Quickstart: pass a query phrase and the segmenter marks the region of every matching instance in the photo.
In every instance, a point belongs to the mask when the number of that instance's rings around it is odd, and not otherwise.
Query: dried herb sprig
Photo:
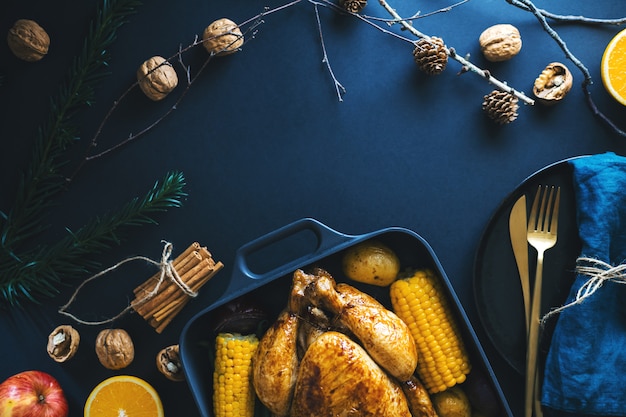
[[[7,212],[0,211],[0,307],[19,306],[23,300],[36,301],[40,298],[54,296],[59,290],[59,286],[94,266],[93,256],[120,242],[121,228],[156,222],[149,216],[170,207],[178,207],[183,196],[184,176],[179,173],[168,174],[162,183],[157,183],[143,199],[134,199],[120,210],[94,219],[74,233],[68,230],[68,234],[52,245],[37,244],[36,238],[50,226],[45,212],[55,204],[54,197],[66,190],[69,184],[62,170],[70,162],[66,160],[66,151],[79,137],[78,130],[72,120],[77,110],[93,104],[95,85],[106,75],[105,70],[109,56],[108,49],[116,38],[116,32],[141,3],[136,0],[102,0],[88,31],[82,50],[72,63],[66,80],[51,103],[49,116],[38,131],[30,164],[21,176],[13,204]]]

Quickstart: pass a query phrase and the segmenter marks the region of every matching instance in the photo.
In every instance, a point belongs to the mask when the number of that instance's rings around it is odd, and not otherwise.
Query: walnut
[[[80,336],[77,330],[75,330],[71,325],[61,325],[54,329],[48,338],[47,349],[48,355],[57,362],[61,363],[70,359],[74,356],[78,349],[80,341]]]
[[[522,43],[519,31],[515,26],[508,24],[497,24],[486,29],[479,37],[479,43],[482,51],[486,59],[492,62],[496,62],[508,60],[519,53],[522,47]]]
[[[238,25],[229,19],[225,18],[221,18],[213,22],[205,28],[203,35],[203,40],[206,50],[210,53],[218,55],[227,55],[238,51],[244,43],[244,37]]]
[[[176,72],[173,67],[165,58],[159,56],[155,56],[143,62],[137,71],[137,78],[140,87],[147,97],[155,101],[159,101],[166,97],[178,85],[178,78]]]
[[[44,57],[48,51],[50,43],[50,39],[48,34],[39,24],[32,20],[26,19],[18,19],[8,33],[7,38],[8,45],[11,51],[20,59],[30,62],[38,61]]]
[[[573,83],[573,76],[566,66],[557,62],[553,62],[546,67],[534,82],[533,93],[541,103],[550,105],[562,100],[572,87]]]
[[[97,335],[95,349],[99,360],[104,367],[113,370],[121,369],[126,367],[134,360],[134,346],[130,336],[124,329],[104,329]]]
[[[163,349],[157,354],[156,363],[158,370],[169,379],[173,381],[183,381],[185,378],[179,352],[179,345],[172,345]]]

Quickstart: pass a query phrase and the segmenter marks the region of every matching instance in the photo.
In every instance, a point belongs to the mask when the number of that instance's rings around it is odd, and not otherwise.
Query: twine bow
[[[578,290],[574,299],[570,302],[547,313],[541,320],[542,324],[554,315],[558,314],[566,309],[582,303],[586,299],[591,296],[602,287],[605,282],[613,282],[621,284],[626,284],[626,264],[622,264],[615,266],[600,260],[586,257],[578,257],[575,271],[577,274],[590,276],[589,278]]]
[[[136,256],[127,258],[95,274],[81,283],[76,289],[67,303],[59,308],[58,312],[73,319],[79,323],[89,325],[99,325],[109,323],[121,317],[135,307],[144,303],[150,300],[157,294],[162,283],[167,279],[171,280],[177,286],[188,296],[193,298],[197,296],[197,292],[193,291],[181,278],[174,267],[170,259],[173,247],[170,242],[162,241],[164,245],[160,261],[156,261],[143,256]],[[144,297],[123,309],[120,313],[113,317],[102,321],[87,321],[79,318],[67,310],[77,297],[81,289],[90,282],[120,267],[126,263],[139,260],[144,261],[159,267],[160,271],[159,279],[156,285],[151,291],[147,292]]]

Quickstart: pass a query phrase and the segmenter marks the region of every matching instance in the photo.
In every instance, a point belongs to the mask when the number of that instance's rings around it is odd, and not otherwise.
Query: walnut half
[[[124,329],[105,329],[100,332],[96,339],[95,348],[98,358],[102,365],[108,369],[115,370],[121,369],[127,367],[134,360],[134,346],[130,336]]]
[[[534,83],[533,90],[534,95],[538,98],[541,103],[550,105],[562,100],[571,89],[573,84],[573,76],[566,66],[557,62],[553,62],[548,65],[537,78]]]
[[[69,325],[61,325],[54,329],[48,338],[47,349],[48,355],[57,362],[61,363],[70,359],[74,356],[78,349],[80,341],[80,336],[77,330]]]
[[[179,353],[179,345],[172,345],[163,349],[157,354],[156,363],[158,370],[169,379],[173,381],[182,381],[185,379],[182,365]]]

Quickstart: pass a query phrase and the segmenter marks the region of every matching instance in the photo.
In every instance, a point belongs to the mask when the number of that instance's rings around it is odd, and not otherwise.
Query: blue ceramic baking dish
[[[405,228],[391,227],[360,235],[349,235],[338,232],[311,218],[303,218],[247,243],[237,251],[232,276],[226,287],[215,296],[215,300],[191,319],[182,330],[180,341],[180,354],[187,381],[202,417],[213,417],[212,398],[212,353],[215,328],[221,306],[241,298],[252,298],[268,312],[270,322],[276,318],[286,304],[293,274],[296,269],[316,266],[326,269],[339,282],[348,282],[341,274],[341,258],[346,249],[366,240],[374,239],[385,244],[394,250],[404,268],[432,268],[441,278],[451,306],[455,315],[472,364],[472,369],[464,386],[472,381],[471,392],[467,395],[486,417],[513,416],[492,369],[467,316],[462,307],[440,263],[428,243],[416,233]],[[390,307],[388,289],[349,281],[349,283],[375,297],[385,306]],[[273,266],[267,262],[273,259],[265,253],[276,253],[276,249],[282,254],[291,252],[293,257]]]

